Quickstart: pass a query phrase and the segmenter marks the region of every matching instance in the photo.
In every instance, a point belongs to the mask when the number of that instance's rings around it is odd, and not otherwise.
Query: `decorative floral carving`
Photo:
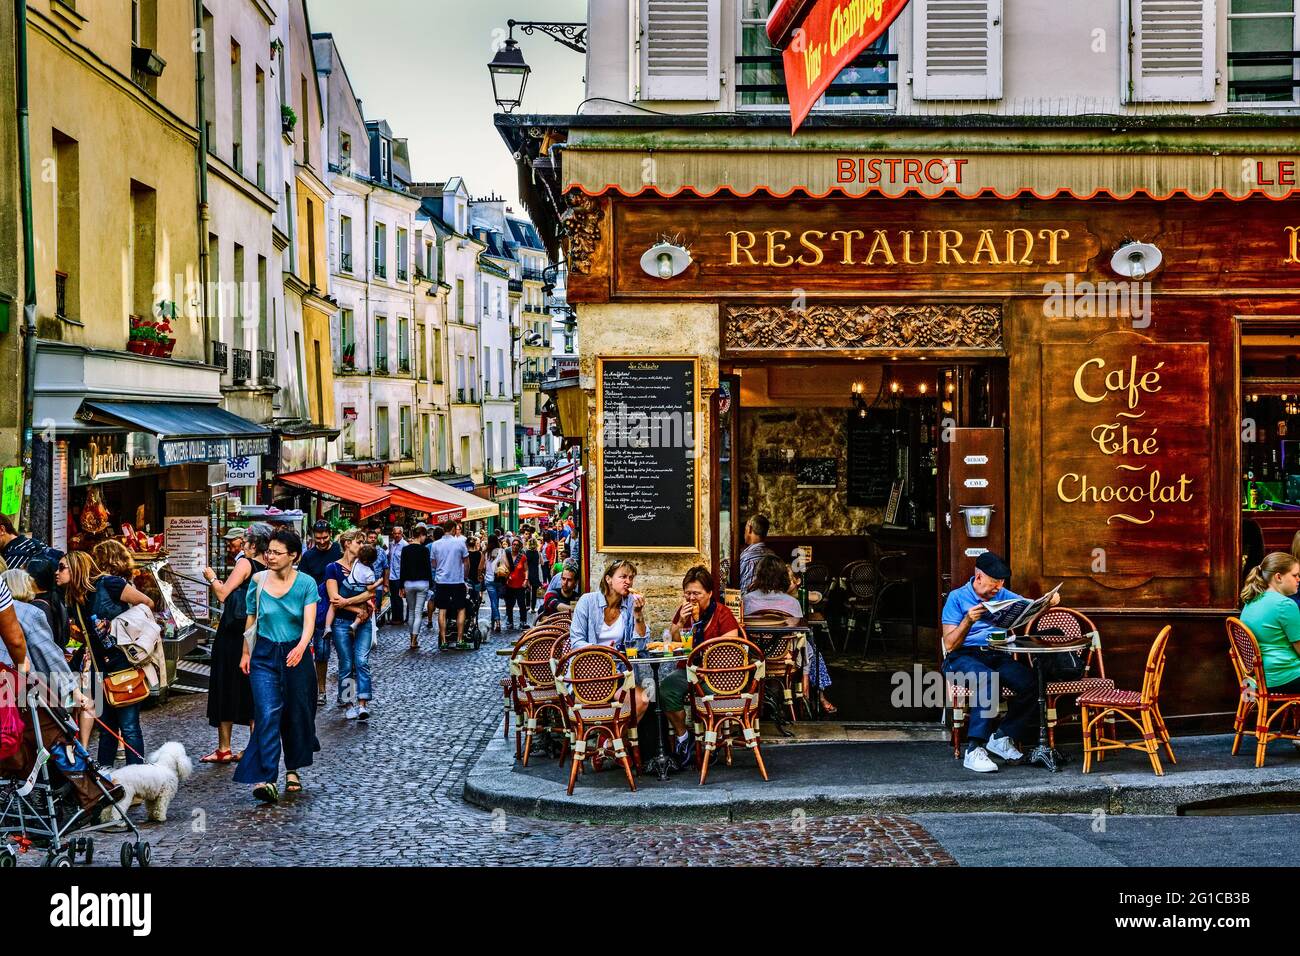
[[[564,228],[563,239],[569,273],[588,275],[596,246],[601,238],[601,222],[604,215],[605,199],[592,197],[578,190],[567,195],[568,208],[560,218]]]
[[[984,304],[964,306],[948,305],[896,305],[844,306],[812,305],[801,311],[779,306],[740,306],[727,309],[725,347],[728,352],[857,349],[1001,349],[1003,342],[1000,307]]]

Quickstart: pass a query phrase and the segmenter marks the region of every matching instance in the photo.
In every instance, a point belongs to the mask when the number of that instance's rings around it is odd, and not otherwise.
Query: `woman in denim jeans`
[[[506,577],[496,577],[496,571],[505,553],[497,535],[491,534],[487,538],[484,574],[484,584],[491,615],[490,620],[491,632],[501,632],[500,600],[504,596]]]
[[[369,660],[373,619],[368,618],[353,630],[352,626],[357,617],[357,608],[373,599],[370,591],[349,585],[348,580],[365,539],[364,532],[354,530],[343,533],[339,539],[343,557],[327,566],[325,577],[326,594],[334,610],[334,619],[330,634],[338,657],[338,682],[340,698],[348,699],[354,695],[355,701],[345,713],[347,719],[368,720],[372,693]]]

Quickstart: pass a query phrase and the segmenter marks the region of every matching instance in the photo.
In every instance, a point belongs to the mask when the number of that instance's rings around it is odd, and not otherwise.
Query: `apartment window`
[[[339,341],[341,350],[355,347],[355,322],[353,309],[340,309],[339,332]]]
[[[432,280],[436,278],[434,254],[434,244],[430,241],[425,241],[425,260],[424,269],[426,278]]]
[[[426,356],[427,338],[427,325],[422,322],[417,322],[415,328],[415,366],[417,378],[422,381],[427,380],[428,374],[428,365]]]
[[[208,290],[208,305],[209,317],[216,319],[214,332],[217,339],[223,342],[228,341],[223,333],[222,312],[220,253],[219,237],[215,233],[210,233],[208,239],[209,279]],[[218,361],[214,358],[214,364],[223,364]]]
[[[476,402],[477,389],[476,385],[477,381],[475,363],[475,357],[472,355],[467,356],[468,362],[467,387],[468,391],[468,399],[470,403]]]
[[[492,390],[491,371],[490,350],[486,345],[483,349],[483,357],[482,370],[484,377],[484,395],[486,396],[490,394]]]
[[[305,165],[309,163],[310,153],[308,138],[310,134],[308,84],[307,76],[303,74],[300,78],[300,107],[298,111],[298,121],[297,128],[301,131],[298,139],[299,149],[299,161]]]
[[[441,329],[433,329],[433,341],[432,345],[433,357],[433,381],[437,383],[443,382],[442,343],[442,336]]]
[[[215,28],[213,15],[204,7],[202,21],[202,36],[203,40],[202,59],[204,76],[203,95],[204,123],[208,152],[216,153],[215,123],[217,114],[215,88],[217,84],[216,72],[215,37]]]
[[[1228,16],[1228,89],[1230,102],[1248,103],[1295,104],[1300,88],[1300,19],[1297,15],[1297,0],[1230,0]]]
[[[340,130],[338,147],[339,153],[338,163],[341,170],[350,173],[352,168],[352,139],[350,134],[344,131]]]
[[[399,371],[405,373],[410,373],[409,319],[399,317],[397,323],[398,342],[397,343]]]
[[[396,241],[397,281],[404,282],[408,277],[408,262],[409,246],[408,231],[400,226],[396,232]]]
[[[505,396],[506,392],[506,382],[504,372],[504,349],[497,349],[497,370],[499,395]]]
[[[390,418],[389,407],[380,405],[376,407],[375,428],[375,457],[381,460],[388,460],[390,456]]]
[[[437,467],[439,472],[445,472],[449,470],[449,466],[447,460],[447,444],[446,421],[441,415],[437,420]]]
[[[457,322],[464,323],[465,318],[465,284],[463,278],[457,278],[455,285],[456,307],[455,312]]]
[[[411,424],[411,409],[402,405],[399,409],[399,438],[400,458],[409,459],[413,457]]]
[[[380,139],[380,179],[384,182],[388,182],[390,178],[391,162],[391,143],[386,139]]]
[[[154,306],[153,293],[156,277],[156,232],[157,196],[155,189],[131,180],[131,219],[132,313],[142,316],[152,316]]]
[[[503,421],[499,423],[498,434],[498,447],[499,451],[498,458],[499,463],[498,468],[503,471],[507,469],[509,462],[507,450],[508,444],[508,437],[506,423]]]
[[[489,470],[492,470],[492,466],[494,442],[494,423],[488,421],[485,426],[486,433],[485,448],[485,460],[487,461]]]
[[[234,336],[232,341],[236,348],[244,348],[246,343],[244,332],[244,319],[246,312],[244,297],[245,291],[245,250],[241,244],[235,243],[233,247],[233,278],[235,291],[232,316]]]
[[[387,267],[386,226],[382,223],[376,223],[374,227],[374,274],[376,278],[386,278]]]
[[[231,164],[237,172],[243,174],[243,157],[242,153],[243,137],[243,102],[241,52],[240,45],[232,39],[230,46],[230,83],[232,110],[232,141]]]
[[[258,328],[258,348],[267,351],[271,351],[273,347],[271,328],[269,317],[269,300],[270,290],[266,257],[259,255],[257,259],[257,277],[258,285],[257,294],[259,323]]]
[[[485,317],[489,315],[489,288],[488,284],[485,280],[482,284],[482,302],[483,314]]]
[[[52,130],[55,166],[55,223],[56,315],[74,319],[79,318],[80,246],[79,148],[77,141],[56,130]]]
[[[376,373],[386,374],[388,369],[387,330],[387,321],[385,316],[376,316],[375,323],[375,344],[374,348],[375,362],[374,369]]]
[[[354,459],[356,456],[356,430],[357,428],[355,420],[345,421],[343,428],[343,451],[346,458]]]
[[[315,224],[316,212],[316,204],[311,198],[307,198],[305,202],[307,217],[307,253],[308,257],[307,270],[309,286],[314,289],[318,287],[317,278],[317,259],[315,242],[316,236]]]
[[[258,66],[255,70],[256,143],[256,182],[259,188],[264,190],[266,186],[267,143],[266,134],[267,120],[266,105],[265,72]]]
[[[467,474],[472,470],[471,451],[470,439],[468,435],[462,435],[459,440],[460,452],[460,470]]]
[[[767,18],[777,0],[740,0],[740,53],[736,56],[737,98],[739,108],[766,109],[785,107],[788,103],[782,54],[771,46],[765,26]],[[892,28],[879,38],[841,71],[824,95],[814,105],[813,109],[858,109],[866,107],[886,108],[894,106],[897,86],[897,55],[892,49]]]
[[[316,407],[312,412],[311,417],[314,422],[324,424],[328,421],[325,411],[325,401],[323,385],[323,375],[320,339],[312,338],[315,379]]]
[[[353,220],[347,216],[340,216],[339,238],[340,260],[340,271],[349,274],[353,272],[352,254],[353,236]]]
[[[463,354],[457,354],[455,358],[455,370],[456,380],[455,382],[458,394],[458,401],[464,401],[465,379],[465,358]]]

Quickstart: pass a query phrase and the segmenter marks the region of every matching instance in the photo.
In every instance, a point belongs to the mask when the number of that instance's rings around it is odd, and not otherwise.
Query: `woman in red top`
[[[520,628],[526,628],[529,603],[528,596],[528,566],[526,556],[523,552],[521,538],[515,537],[511,543],[510,550],[504,560],[509,571],[506,581],[506,601],[507,627],[514,630],[514,607],[518,606],[520,618]]]
[[[726,605],[714,598],[714,582],[708,569],[698,565],[687,572],[682,582],[683,600],[670,625],[672,641],[681,641],[687,633],[693,637],[693,647],[717,638],[734,638],[739,636],[739,625],[734,615]],[[675,735],[674,756],[680,770],[689,764],[692,750],[684,708],[687,681],[685,669],[677,669],[660,681],[660,703]]]

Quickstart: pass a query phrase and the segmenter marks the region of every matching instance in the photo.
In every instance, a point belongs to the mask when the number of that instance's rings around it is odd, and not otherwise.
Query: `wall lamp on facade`
[[[1153,244],[1131,241],[1123,243],[1115,252],[1110,263],[1113,271],[1120,275],[1139,281],[1143,280],[1160,266],[1163,260],[1162,252]]]
[[[640,258],[640,265],[647,274],[666,280],[682,274],[692,261],[689,251],[676,243],[659,242],[649,248]]]

